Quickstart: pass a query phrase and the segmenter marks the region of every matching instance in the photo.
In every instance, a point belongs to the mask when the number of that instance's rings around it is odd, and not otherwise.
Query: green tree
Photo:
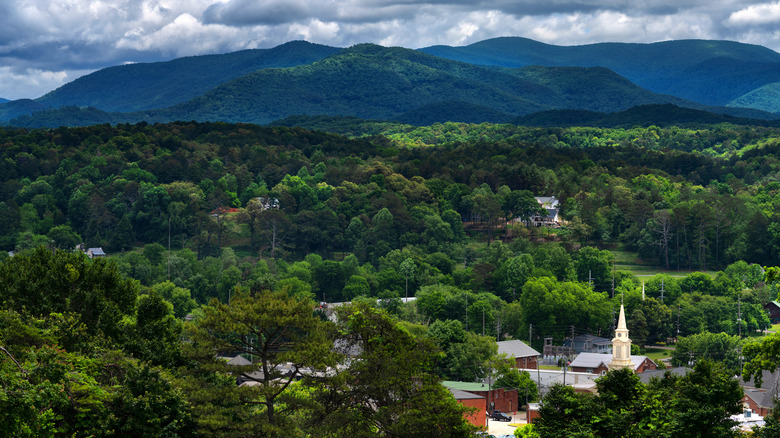
[[[67,225],[61,225],[53,227],[48,233],[47,236],[52,241],[53,245],[57,248],[71,251],[75,249],[78,244],[82,243],[81,237]]]
[[[409,291],[408,289],[409,279],[413,277],[415,272],[415,268],[416,266],[414,262],[411,258],[406,258],[401,263],[399,267],[399,273],[404,277],[405,281],[405,294],[407,299],[409,295],[408,293]]]
[[[313,315],[313,302],[292,298],[283,292],[263,292],[256,295],[240,295],[233,298],[230,304],[224,304],[215,299],[203,308],[203,318],[186,326],[192,343],[188,345],[188,353],[203,363],[211,363],[214,369],[256,382],[257,386],[248,393],[252,396],[246,401],[263,407],[260,413],[264,418],[263,434],[271,436],[287,436],[288,428],[295,427],[287,420],[296,401],[284,399],[284,394],[289,385],[307,369],[311,371],[323,370],[331,363],[333,343],[325,335],[322,321]],[[252,358],[252,364],[245,366],[232,366],[219,361],[216,356],[240,354]],[[279,402],[286,402],[287,408],[279,409]],[[288,371],[285,366],[289,362],[293,368]]]
[[[151,287],[151,290],[159,294],[164,299],[173,305],[173,315],[178,318],[183,318],[198,305],[192,297],[189,289],[178,287],[172,282],[167,281],[165,282],[156,284]]]
[[[703,360],[714,360],[723,364],[726,368],[735,373],[739,373],[740,369],[740,353],[742,349],[743,341],[737,336],[732,336],[725,333],[719,333],[701,332],[701,333],[679,338],[675,349],[672,354],[672,363],[676,366],[691,366],[696,363]]]
[[[355,356],[346,368],[323,380],[322,386],[315,386],[315,397],[321,406],[314,419],[316,426],[310,431],[314,436],[397,437],[461,437],[473,436],[474,429],[463,417],[463,408],[441,384],[433,370],[436,349],[429,339],[414,337],[383,311],[364,305],[355,305],[339,309],[337,333],[339,337],[338,344],[344,353],[354,351]]]
[[[123,317],[134,314],[138,286],[136,282],[123,277],[111,261],[101,258],[90,260],[84,254],[50,250],[40,247],[31,252],[18,255],[0,262],[0,290],[3,290],[2,307],[35,317],[56,313],[73,312],[86,327],[90,335],[100,334],[117,339],[122,337],[121,321]]]
[[[575,266],[577,278],[580,281],[587,282],[591,280],[594,290],[605,291],[610,290],[612,282],[612,265],[614,262],[614,256],[609,250],[600,250],[594,247],[584,247],[577,252],[575,258]]]

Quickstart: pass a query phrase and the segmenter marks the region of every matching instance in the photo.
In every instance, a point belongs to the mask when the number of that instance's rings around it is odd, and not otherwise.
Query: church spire
[[[609,365],[610,370],[625,368],[629,367],[633,368],[633,364],[631,361],[631,341],[628,335],[629,332],[627,328],[623,303],[621,303],[617,328],[615,330],[615,336],[612,341],[613,347],[613,358]]]

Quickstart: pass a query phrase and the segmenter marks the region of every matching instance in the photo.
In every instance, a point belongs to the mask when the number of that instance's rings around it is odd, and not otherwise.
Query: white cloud
[[[728,19],[729,23],[737,25],[762,25],[774,23],[780,21],[780,2],[768,3],[753,5],[747,7],[731,14]]]
[[[42,95],[49,91],[90,72],[91,71],[50,71],[31,68],[17,71],[11,67],[0,67],[0,97],[12,100]]]

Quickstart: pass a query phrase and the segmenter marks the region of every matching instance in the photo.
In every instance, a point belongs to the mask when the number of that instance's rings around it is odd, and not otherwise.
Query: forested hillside
[[[419,49],[424,52],[441,57],[479,65],[490,65],[516,68],[534,65],[573,67],[605,67],[628,79],[632,82],[653,92],[672,95],[707,105],[723,106],[762,86],[778,82],[780,78],[780,54],[761,46],[744,44],[731,41],[688,40],[666,41],[649,44],[625,43],[603,43],[573,46],[554,46],[519,37],[502,37],[479,42],[463,47],[435,46]],[[744,101],[738,101],[740,106],[767,109]]]
[[[508,124],[443,123],[424,127],[349,119],[316,118],[303,120],[345,135],[295,128],[218,123],[122,124],[46,130],[0,129],[0,288],[0,341],[11,359],[0,362],[2,432],[29,437],[54,428],[60,433],[106,430],[117,436],[143,429],[155,434],[243,436],[255,429],[269,436],[395,436],[405,430],[432,436],[471,436],[459,407],[438,382],[442,379],[469,381],[483,378],[495,367],[496,339],[524,339],[540,351],[547,336],[559,344],[572,333],[611,334],[616,309],[624,302],[634,344],[640,347],[677,340],[682,355],[671,357],[675,365],[717,359],[717,369],[705,361],[691,378],[674,380],[647,393],[647,397],[673,397],[674,404],[655,403],[642,414],[653,428],[657,417],[671,418],[669,436],[684,436],[692,427],[685,416],[701,410],[688,391],[692,386],[707,391],[739,372],[738,347],[770,325],[762,304],[778,298],[778,276],[765,268],[780,264],[779,128],[730,124],[618,128],[532,128]],[[528,220],[541,211],[535,196],[555,196],[560,202],[561,227],[532,227]],[[642,278],[617,266],[615,252],[630,253],[660,273]],[[109,258],[92,260],[73,249],[80,243],[105,249]],[[741,391],[730,386],[723,396],[705,399],[735,407]],[[337,323],[326,319],[323,303],[354,301],[338,311]],[[261,370],[288,383],[279,386],[253,373]],[[230,366],[226,361],[240,353],[254,362]],[[274,342],[276,329],[289,334],[284,349]],[[708,411],[702,425],[727,411]],[[12,405],[9,397],[18,393],[30,395]],[[247,377],[255,386],[236,386]]]
[[[740,117],[775,119],[773,113],[739,106],[708,106],[696,101],[650,91],[604,67],[527,66],[520,68],[503,68],[459,62],[404,48],[362,44],[342,50],[295,41],[274,49],[180,59],[164,63],[120,66],[102,70],[78,79],[34,101],[22,100],[0,104],[0,120],[17,127],[85,126],[106,123],[168,122],[184,120],[266,124],[292,116],[326,116],[389,120],[420,125],[450,121],[476,123],[485,122],[497,123],[518,122],[517,117],[552,110],[583,111],[609,113],[622,112],[638,106],[666,104]],[[703,78],[700,73],[692,79],[696,87],[714,91],[723,79]]]
[[[166,62],[129,64],[107,68],[79,78],[35,100],[45,108],[58,108],[64,106],[90,106],[108,112],[130,112],[171,106],[194,98],[225,82],[264,68],[281,68],[309,64],[339,51],[341,49],[300,41],[294,41],[269,49],[247,50],[225,54],[185,57]]]

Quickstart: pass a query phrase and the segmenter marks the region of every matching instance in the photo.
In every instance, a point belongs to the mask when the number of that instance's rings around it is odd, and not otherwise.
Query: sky
[[[0,5],[0,99],[36,98],[83,75],[104,67],[126,63],[164,61],[184,56],[230,52],[243,49],[270,48],[294,39],[341,47],[367,42],[415,49],[439,44],[460,46],[499,36],[520,36],[555,45],[577,45],[601,42],[631,42],[644,43],[689,38],[729,40],[761,45],[780,52],[780,3],[742,0],[434,0],[424,1],[414,0],[1,0]]]

